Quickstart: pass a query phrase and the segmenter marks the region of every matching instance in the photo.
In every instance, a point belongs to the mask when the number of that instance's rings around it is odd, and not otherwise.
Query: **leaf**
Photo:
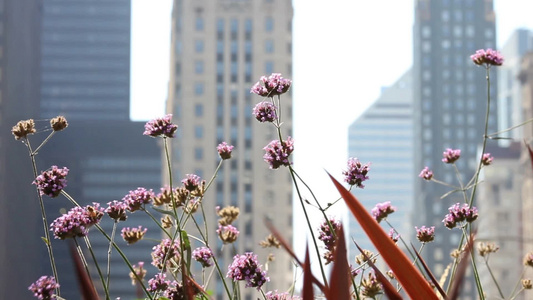
[[[410,244],[413,249],[419,261],[422,265],[427,274],[430,278],[434,285],[437,289],[441,295],[443,299],[448,299],[445,292],[444,291],[441,286],[432,273],[423,259],[415,248],[414,245]]]
[[[303,267],[304,272],[303,277],[302,299],[305,300],[314,300],[313,279],[313,275],[311,271],[311,263],[309,255],[309,250],[307,245],[306,247],[306,252],[305,261]]]
[[[337,240],[335,250],[333,254],[334,256],[333,261],[334,263],[330,277],[330,286],[327,295],[327,299],[331,300],[344,299],[351,299],[350,292],[350,282],[351,276],[349,266],[347,259],[347,252],[343,228],[341,226],[340,229],[336,232],[337,236]]]
[[[46,245],[50,245],[49,240],[44,237],[41,237],[41,238]]]
[[[419,271],[415,268],[407,257],[394,243],[383,229],[371,215],[367,212],[365,208],[356,198],[356,197],[347,190],[334,178],[328,173],[331,179],[340,193],[346,204],[365,232],[385,261],[394,273],[397,279],[411,299],[439,299]]]
[[[533,150],[530,145],[525,142],[525,139],[524,142],[527,148],[528,148],[528,152],[530,156],[530,160],[532,168],[533,168]]]

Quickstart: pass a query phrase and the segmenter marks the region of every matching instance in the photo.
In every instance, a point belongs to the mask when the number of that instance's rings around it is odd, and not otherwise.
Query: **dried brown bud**
[[[51,126],[54,131],[60,131],[68,127],[68,123],[65,117],[61,116],[57,116],[57,117],[51,119],[50,122]]]
[[[525,289],[532,289],[533,287],[532,281],[529,279],[524,279],[520,282],[522,283],[522,287]]]
[[[498,251],[499,249],[500,248],[493,243],[488,243],[486,244],[482,242],[478,244],[478,252],[480,256],[484,257],[491,253],[494,253]]]
[[[178,201],[178,194],[175,188],[174,193],[174,195],[171,194],[170,189],[170,188],[166,187],[168,188],[161,188],[161,192],[154,197],[152,202],[154,206],[160,206],[165,204],[169,204],[172,202],[172,198],[173,196],[176,201]]]
[[[273,253],[269,253],[268,258],[267,256],[267,261],[269,262],[273,262],[275,259],[275,257]]]
[[[173,226],[173,222],[170,216],[169,215],[165,215],[162,219],[161,217],[161,221],[163,228],[167,229],[172,227]]]
[[[220,225],[225,226],[230,224],[236,220],[240,212],[239,207],[229,206],[219,210],[217,213],[220,218],[218,221]]]
[[[133,228],[127,227],[122,229],[121,234],[123,238],[127,243],[129,245],[133,244],[143,239],[145,233],[146,233],[147,229],[145,227],[144,229],[140,226],[137,227],[139,228]]]
[[[357,255],[355,258],[355,262],[359,265],[361,265],[367,262],[367,257],[368,259],[369,257],[374,264],[377,260],[377,259],[371,251],[365,249],[363,252],[365,255],[361,254]],[[366,255],[366,257],[364,256]]]
[[[382,286],[376,278],[373,273],[368,273],[368,277],[367,278],[363,278],[361,282],[361,295],[370,298],[376,298],[374,297],[382,292]]]
[[[526,254],[524,258],[524,265],[528,266],[533,267],[533,252],[530,252]]]
[[[193,191],[191,193],[192,196],[196,197],[200,197],[200,198],[204,196],[206,187],[206,181],[204,180],[202,180],[201,184]]]
[[[460,250],[456,249],[454,249],[450,254],[451,257],[456,259],[460,258],[461,252]]]
[[[14,136],[16,140],[20,140],[22,138],[26,138],[28,134],[32,134],[36,132],[35,128],[35,124],[33,119],[29,119],[27,120],[22,120],[18,122],[15,126],[13,126],[11,131]]]
[[[264,248],[272,247],[276,248],[280,248],[280,244],[278,240],[271,234],[269,234],[264,241],[262,241],[258,244]]]

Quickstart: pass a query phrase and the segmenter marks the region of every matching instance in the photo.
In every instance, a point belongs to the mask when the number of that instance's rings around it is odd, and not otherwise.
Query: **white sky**
[[[393,84],[412,64],[412,44],[413,0],[382,0],[364,1],[342,0],[294,0],[293,53],[293,73],[295,160],[295,168],[311,187],[318,187],[314,191],[324,203],[333,200],[337,195],[325,174],[324,168],[340,179],[347,160],[347,128],[379,95],[382,87]],[[136,120],[146,120],[164,115],[163,105],[167,92],[171,4],[172,0],[133,0],[132,44],[131,117]],[[502,45],[516,28],[533,28],[533,0],[495,0],[498,46]],[[294,212],[302,210],[297,205]]]

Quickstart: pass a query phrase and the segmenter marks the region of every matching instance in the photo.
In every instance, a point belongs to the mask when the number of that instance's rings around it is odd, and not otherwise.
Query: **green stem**
[[[468,198],[463,184],[461,175],[456,164],[455,163],[451,164],[453,165],[456,175],[458,181],[460,185],[460,189],[463,193],[463,196],[465,203],[468,203]]]
[[[497,288],[501,298],[504,299],[505,299],[505,296],[504,296],[502,291],[496,279],[490,266],[489,265],[488,260],[488,256],[485,260],[485,264],[495,285]]]
[[[46,143],[55,133],[57,131],[52,131],[38,147],[32,152],[31,153],[32,155],[36,155],[38,152]]]
[[[530,123],[533,122],[533,119],[530,119],[526,121],[519,124],[503,130],[493,133],[487,135],[488,138],[492,138],[502,133],[504,133],[520,127]]]
[[[84,236],[84,240],[89,251],[93,260],[98,273],[103,286],[104,291],[106,298],[106,300],[109,300],[110,298],[108,288],[104,277],[102,273],[96,258],[94,254],[93,250],[88,237],[86,236]]]
[[[110,266],[112,250],[112,242],[109,243],[107,262],[107,280],[106,284],[109,290],[110,282],[110,272],[111,268]],[[113,225],[111,237],[111,241],[113,241],[115,236],[118,221],[116,220],[115,220]]]
[[[170,233],[166,230],[158,220],[144,207],[140,209],[145,212],[158,226],[169,238],[171,237]]]
[[[74,242],[76,246],[76,249],[84,267],[89,278],[92,278],[86,259],[76,237],[73,237]]]

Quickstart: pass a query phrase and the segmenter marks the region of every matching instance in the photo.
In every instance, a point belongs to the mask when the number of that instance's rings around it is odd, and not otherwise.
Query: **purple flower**
[[[492,65],[496,66],[500,66],[502,65],[504,60],[503,57],[500,52],[489,48],[489,49],[484,50],[484,49],[477,50],[475,54],[471,55],[470,57],[475,64],[480,65],[486,65],[488,68]]]
[[[257,256],[251,252],[248,252],[243,255],[235,255],[232,264],[228,267],[227,277],[233,279],[234,282],[239,281],[246,280],[246,287],[255,287],[259,290],[263,284],[270,280],[266,275],[266,271],[262,271],[261,268],[262,267],[257,260]]]
[[[211,249],[206,247],[202,247],[194,249],[192,254],[193,258],[197,261],[201,263],[204,268],[209,267],[213,265],[212,259],[214,255]]]
[[[237,229],[237,228],[231,225],[224,225],[226,226],[219,225],[217,231],[216,229],[216,233],[220,236],[219,237],[223,242],[225,244],[232,243],[236,241],[240,232]]]
[[[126,195],[122,199],[126,205],[128,210],[131,212],[141,209],[142,206],[149,203],[156,196],[151,189],[149,190],[144,188],[140,187],[135,190],[131,191]]]
[[[345,182],[352,186],[356,185],[355,186],[362,189],[366,187],[361,183],[370,178],[366,176],[370,168],[369,169],[370,162],[364,165],[360,163],[360,161],[356,158],[349,158],[347,163],[348,167],[348,170],[342,172],[343,175],[345,175]]]
[[[279,293],[278,290],[274,290],[276,291],[268,291],[265,295],[266,300],[297,300],[301,299],[300,297],[296,296],[292,296],[287,292],[283,292]]]
[[[128,245],[134,244],[135,243],[142,239],[147,231],[148,230],[139,225],[137,228],[134,228],[126,227],[121,230],[121,235]]]
[[[288,91],[292,83],[292,81],[288,79],[283,78],[280,73],[273,73],[267,78],[266,76],[262,76],[258,82],[252,87],[251,92],[260,96],[267,97],[271,97],[282,94]]]
[[[430,227],[423,226],[419,228],[417,227],[415,227],[417,234],[417,238],[420,242],[425,243],[427,243],[433,241],[435,236],[435,228],[434,226]]]
[[[399,234],[392,228],[391,228],[388,235],[395,244],[399,239],[400,237],[400,234]]]
[[[334,219],[330,219],[331,228],[326,220],[324,220],[319,229],[319,234],[318,239],[322,241],[325,245],[327,251],[324,255],[325,260],[326,260],[325,264],[328,264],[333,261],[333,254],[335,249],[336,239],[336,232],[343,226],[340,222]]]
[[[527,253],[524,257],[523,261],[525,266],[533,267],[533,252],[528,252],[530,253]]]
[[[186,174],[186,178],[185,178],[181,181],[184,186],[187,190],[192,192],[196,190],[199,186],[201,181],[201,178],[198,176],[194,174]]]
[[[144,268],[144,262],[140,261],[135,265],[132,266],[134,271],[129,273],[129,276],[132,281],[132,285],[136,285],[139,281],[143,281],[145,276],[147,272]]]
[[[69,169],[65,167],[61,169],[54,165],[50,170],[42,172],[41,175],[37,176],[34,182],[33,182],[37,187],[39,191],[40,195],[46,195],[53,198],[58,196],[63,188],[65,188],[67,182],[66,177],[69,171]]]
[[[396,211],[396,208],[392,206],[390,201],[386,201],[388,202],[378,203],[371,211],[372,215],[376,220],[378,223],[382,220],[386,218],[390,214],[391,214]]]
[[[178,126],[171,122],[172,114],[167,114],[165,117],[156,119],[149,121],[145,124],[145,130],[143,135],[148,135],[154,137],[162,136],[170,138],[173,138]]]
[[[217,146],[217,150],[222,160],[230,159],[231,157],[232,151],[234,147],[233,145],[230,145],[225,142],[223,142]]]
[[[171,239],[167,239],[162,240],[160,244],[153,247],[151,257],[152,255],[152,264],[159,269],[162,270],[164,266],[162,261],[165,261],[167,267],[171,267],[179,263],[180,256],[180,245],[177,240],[172,243]]]
[[[478,211],[476,207],[471,207],[467,204],[460,205],[460,203],[456,203],[448,209],[450,214],[447,214],[443,220],[444,225],[448,228],[451,229],[457,226],[457,223],[466,222],[470,223],[474,221],[478,218]]]
[[[127,219],[126,212],[127,206],[125,202],[118,201],[116,200],[112,200],[114,201],[108,203],[108,207],[105,211],[109,216],[111,218],[118,222],[119,221],[124,221]]]
[[[166,280],[166,274],[162,273],[157,273],[154,277],[148,281],[149,287],[148,286],[148,291],[153,292],[162,291],[166,290],[169,286],[170,285],[170,281]]]
[[[54,291],[60,286],[55,280],[54,276],[41,276],[36,282],[31,284],[28,288],[38,299],[48,300],[49,299],[55,299],[55,295]]]
[[[455,149],[447,148],[445,152],[443,152],[443,157],[442,161],[446,163],[451,164],[458,160],[459,159],[461,154],[461,150],[459,149]]]
[[[277,169],[281,166],[288,166],[291,164],[288,158],[294,149],[294,143],[291,137],[289,136],[286,141],[281,142],[281,144],[279,140],[273,140],[265,147],[262,149],[266,152],[263,157],[264,161],[270,165],[270,169]]]
[[[99,222],[104,213],[104,209],[97,203],[93,203],[93,206],[75,207],[70,210],[66,213],[54,220],[50,226],[50,229],[53,233],[55,238],[62,239],[87,236],[89,227]]]
[[[492,157],[490,153],[484,153],[482,156],[482,164],[486,166],[490,165],[492,162],[494,158]]]
[[[427,180],[431,180],[433,176],[433,173],[427,166],[420,172],[419,177],[424,179]]]
[[[259,103],[253,108],[253,114],[258,121],[261,122],[273,122],[277,117],[276,110],[276,106],[272,103],[268,101],[264,101]]]

